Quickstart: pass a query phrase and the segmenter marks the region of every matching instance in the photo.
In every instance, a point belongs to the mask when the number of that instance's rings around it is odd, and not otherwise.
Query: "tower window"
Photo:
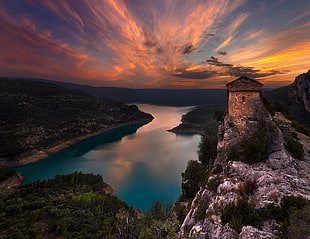
[[[245,104],[245,96],[242,96],[242,103]]]

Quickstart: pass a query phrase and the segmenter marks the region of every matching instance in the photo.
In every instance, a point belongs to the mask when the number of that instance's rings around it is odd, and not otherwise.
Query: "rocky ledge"
[[[298,133],[299,142],[303,144],[304,154],[304,160],[295,159],[284,147],[283,133],[280,132],[275,140],[277,147],[270,153],[266,162],[248,164],[238,161],[230,161],[221,169],[219,173],[210,176],[205,187],[201,187],[199,191],[191,203],[189,211],[181,227],[180,234],[182,238],[206,238],[211,239],[238,238],[242,239],[249,238],[255,238],[259,239],[268,238],[276,238],[280,225],[275,219],[271,219],[267,217],[262,217],[262,224],[260,228],[246,225],[242,227],[238,234],[228,223],[224,225],[221,219],[224,208],[231,203],[237,203],[241,198],[245,198],[249,204],[253,205],[254,209],[264,215],[268,204],[280,205],[283,198],[287,196],[300,196],[310,200],[310,160],[309,156],[310,148],[309,144],[310,138],[302,134]],[[288,121],[278,114],[276,120],[288,125]],[[218,182],[215,187],[210,188],[210,182]]]

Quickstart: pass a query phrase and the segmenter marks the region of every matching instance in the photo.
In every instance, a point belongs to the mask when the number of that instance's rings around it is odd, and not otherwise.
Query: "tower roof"
[[[263,86],[263,84],[253,79],[246,77],[240,77],[235,80],[230,82],[226,84],[228,91],[261,91],[261,89]]]

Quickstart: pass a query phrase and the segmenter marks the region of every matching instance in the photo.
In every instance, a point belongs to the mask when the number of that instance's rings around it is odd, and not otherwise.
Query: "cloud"
[[[193,79],[206,79],[218,75],[217,72],[213,71],[204,70],[202,71],[196,70],[192,70],[188,71],[182,70],[175,74],[174,75],[174,76],[186,78]]]
[[[300,0],[305,4],[290,4],[284,1],[261,8],[259,3],[243,0],[208,0],[204,1],[188,0],[175,0],[155,1],[135,0],[131,1],[123,0],[88,1],[77,0],[73,2],[68,0],[21,0],[21,6],[17,7],[12,1],[0,1],[0,74],[5,75],[21,74],[30,77],[42,77],[58,80],[72,79],[86,83],[95,81],[97,85],[105,85],[131,87],[167,87],[174,85],[206,86],[207,82],[214,82],[216,77],[223,79],[241,75],[275,81],[278,79],[281,84],[294,74],[309,66],[310,56],[309,36],[310,16],[305,0]],[[291,16],[288,24],[283,24],[283,19]],[[206,79],[204,85],[201,79]]]
[[[247,33],[247,38],[246,36],[245,40],[250,40],[256,38],[261,35],[263,34],[264,30],[262,29],[260,30],[255,30],[251,32]]]
[[[218,58],[211,56],[211,58],[205,61],[210,65],[218,67],[221,67],[222,69],[219,75],[225,75],[238,77],[243,76],[255,78],[259,78],[279,74],[284,74],[280,71],[273,70],[267,71],[262,71],[253,67],[248,67],[240,65],[236,65],[232,64],[224,63],[218,60]]]
[[[219,54],[225,56],[227,55],[227,52],[225,51],[219,51]]]
[[[219,59],[213,56],[211,56],[211,58],[205,61],[208,63],[208,64],[216,66],[227,67],[231,67],[234,66],[230,64],[226,64],[217,60]]]
[[[195,48],[194,47],[190,42],[189,44],[187,44],[182,47],[181,46],[181,50],[182,54],[189,54],[193,52]]]
[[[218,51],[223,48],[227,46],[233,39],[233,36],[229,36],[226,40],[219,45],[214,51]]]
[[[218,60],[218,58],[211,56],[206,62],[212,67],[208,69],[200,69],[204,67],[193,67],[182,70],[178,70],[174,75],[174,76],[193,79],[207,79],[211,77],[220,77],[224,76],[237,77],[244,76],[252,78],[260,78],[274,75],[283,74],[283,72],[275,70],[262,71],[253,67],[248,67],[240,65],[236,65],[222,62]]]
[[[227,46],[233,41],[237,31],[241,24],[248,18],[250,14],[248,13],[242,13],[228,26],[227,31],[227,35],[226,39],[213,51],[218,51]]]

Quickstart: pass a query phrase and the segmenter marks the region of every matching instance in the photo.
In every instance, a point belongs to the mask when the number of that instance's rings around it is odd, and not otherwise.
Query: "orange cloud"
[[[0,3],[0,41],[1,45],[0,74],[11,76],[17,74],[32,77],[42,77],[58,80],[67,80],[102,85],[133,87],[179,87],[208,88],[217,86],[240,73],[251,74],[265,81],[284,83],[296,73],[308,69],[310,13],[302,4],[292,4],[287,1],[280,1],[272,5],[265,5],[254,1],[238,0],[213,0],[199,1],[193,0],[179,1],[175,0],[157,1],[136,0],[132,1],[117,0],[93,1],[44,0],[22,1],[25,9],[16,9],[9,1]],[[282,22],[287,9],[287,26]],[[226,54],[219,54],[220,50]]]

